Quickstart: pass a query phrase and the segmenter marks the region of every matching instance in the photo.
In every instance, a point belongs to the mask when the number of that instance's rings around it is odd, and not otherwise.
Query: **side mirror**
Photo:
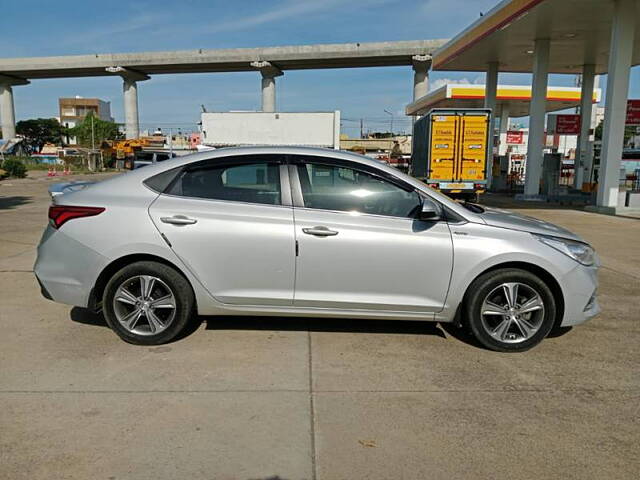
[[[442,214],[441,207],[429,198],[423,198],[421,210],[419,216],[419,220],[432,221],[436,221],[441,220]]]

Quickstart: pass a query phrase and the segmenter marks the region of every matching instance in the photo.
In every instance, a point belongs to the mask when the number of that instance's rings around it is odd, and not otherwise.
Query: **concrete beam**
[[[13,75],[26,78],[54,78],[100,76],[106,76],[112,74],[107,68],[115,66],[132,69],[151,75],[158,74],[247,71],[255,70],[250,64],[257,59],[267,59],[283,70],[372,67],[393,66],[410,66],[414,55],[431,55],[447,40],[420,40],[414,41],[305,45],[274,47],[228,49],[202,49],[186,51],[146,52],[117,54],[102,54],[44,57],[8,58],[0,59],[0,74]]]
[[[283,74],[282,70],[270,62],[266,61],[254,61],[249,64],[253,68],[259,70],[263,77],[273,77],[282,76]]]
[[[600,168],[596,206],[601,209],[609,209],[614,210],[618,205],[619,181],[626,114],[626,109],[635,27],[636,0],[615,0],[614,14],[611,37],[605,107]]]
[[[24,78],[18,77],[11,75],[4,75],[0,74],[0,84],[5,85],[15,86],[22,85],[26,85],[30,83],[30,81]]]
[[[105,71],[112,74],[116,74],[120,76],[124,79],[132,81],[143,81],[151,79],[147,74],[133,69],[119,66],[111,66],[105,68]]]
[[[14,104],[13,91],[12,87],[16,85],[26,85],[30,83],[28,80],[14,76],[0,75],[0,125],[2,132],[2,138],[6,140],[15,138],[16,134],[15,117],[15,108]]]
[[[413,95],[413,102],[424,96],[428,93],[428,82],[429,80],[428,73],[432,63],[432,55],[414,55],[411,59],[414,72]]]
[[[539,195],[542,168],[545,127],[546,99],[548,80],[548,72],[550,45],[549,39],[536,39],[534,47],[534,64],[532,84],[532,95],[530,107],[529,135],[528,140],[525,179],[524,198],[534,198]]]
[[[258,69],[262,75],[261,88],[262,97],[261,106],[263,112],[272,112],[276,111],[276,88],[275,77],[284,75],[283,74],[282,70],[268,61],[255,61],[250,64],[253,68]]]

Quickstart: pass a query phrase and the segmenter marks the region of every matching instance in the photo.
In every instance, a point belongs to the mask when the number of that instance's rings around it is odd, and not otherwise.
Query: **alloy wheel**
[[[175,297],[168,285],[159,278],[151,275],[139,275],[130,278],[121,283],[115,293],[113,300],[113,310],[118,321],[128,332],[146,336],[159,334],[168,328],[174,320],[176,313],[176,302]]]
[[[498,285],[486,296],[482,304],[481,317],[483,329],[494,339],[504,343],[520,343],[529,339],[539,331],[544,319],[544,303],[540,294],[533,288],[527,284],[516,282],[509,282]]]

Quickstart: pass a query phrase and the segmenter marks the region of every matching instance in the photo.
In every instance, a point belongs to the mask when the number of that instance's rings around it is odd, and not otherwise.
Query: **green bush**
[[[5,159],[1,166],[6,173],[9,177],[20,178],[26,177],[26,173],[27,169],[23,162],[17,159],[9,158],[5,158]]]

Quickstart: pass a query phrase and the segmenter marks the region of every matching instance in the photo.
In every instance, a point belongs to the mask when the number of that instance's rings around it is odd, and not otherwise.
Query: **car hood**
[[[482,207],[486,210],[482,213],[478,214],[486,224],[497,227],[523,231],[527,232],[564,238],[584,242],[583,238],[568,230],[548,222],[531,217],[506,210]]]

